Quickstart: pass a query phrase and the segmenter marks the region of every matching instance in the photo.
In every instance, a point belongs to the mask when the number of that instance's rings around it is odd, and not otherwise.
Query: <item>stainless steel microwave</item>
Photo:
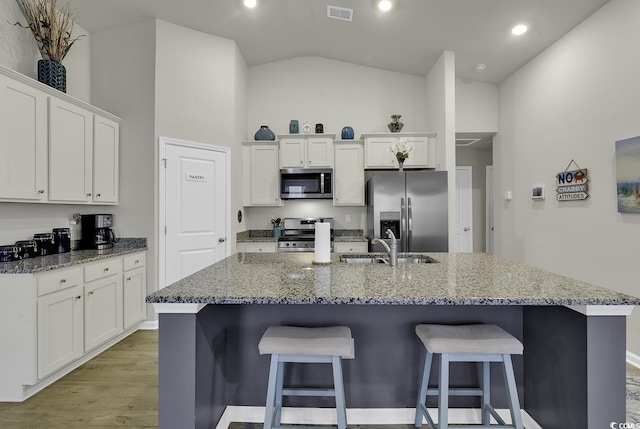
[[[287,168],[280,170],[280,195],[281,199],[332,199],[333,195],[332,191],[333,185],[332,177],[334,173],[332,169]]]

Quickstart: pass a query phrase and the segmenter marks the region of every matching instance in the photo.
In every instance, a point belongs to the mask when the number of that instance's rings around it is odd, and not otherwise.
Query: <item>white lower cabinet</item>
[[[368,253],[368,242],[335,242],[334,247],[335,253]]]
[[[102,279],[93,281],[85,284],[84,289],[85,296],[84,335],[84,351],[87,352],[114,337],[123,331],[123,283],[121,274],[119,272]]]
[[[115,256],[98,261],[35,274],[0,274],[0,343],[9,346],[0,355],[0,401],[21,401],[84,362],[89,354],[100,352],[113,342],[123,338],[125,331],[133,332],[134,326],[145,318],[146,275],[145,270],[146,251],[122,256]]]
[[[123,313],[123,327],[125,330],[137,324],[146,318],[146,305],[145,301],[146,291],[146,279],[145,252],[124,257],[124,267],[123,300],[124,304]]]
[[[39,298],[37,304],[38,371],[38,379],[41,379],[62,367],[81,357],[84,353],[83,344],[83,300],[82,285],[77,285]]]

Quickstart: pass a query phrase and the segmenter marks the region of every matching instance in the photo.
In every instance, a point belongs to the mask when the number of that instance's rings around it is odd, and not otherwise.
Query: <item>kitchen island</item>
[[[330,265],[313,265],[313,253],[283,254],[237,253],[147,297],[160,315],[159,360],[159,428],[214,428],[228,406],[263,407],[270,359],[257,353],[257,342],[268,326],[278,324],[315,326],[337,324],[350,325],[355,341],[355,359],[343,362],[348,409],[407,409],[415,406],[422,345],[413,332],[416,323],[495,323],[524,342],[524,355],[513,358],[522,409],[543,428],[604,428],[612,422],[625,422],[625,319],[640,299],[487,254],[428,253],[436,263],[390,266],[383,264],[348,264],[340,261],[340,255],[334,254]],[[461,364],[451,372],[452,386],[475,382],[475,367]],[[494,370],[492,398],[498,408],[506,408],[502,377]],[[474,399],[452,398],[451,407],[467,408],[475,405]],[[318,367],[304,382],[320,381],[329,376]],[[333,406],[333,402],[307,402],[306,398],[284,404],[299,405]],[[295,369],[289,375],[293,384],[302,377]]]

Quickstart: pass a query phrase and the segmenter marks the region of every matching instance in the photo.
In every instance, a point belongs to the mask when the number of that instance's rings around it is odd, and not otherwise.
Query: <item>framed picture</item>
[[[536,199],[545,199],[545,189],[544,185],[537,185],[532,188],[532,191],[531,198],[535,200]]]
[[[616,167],[617,193],[618,213],[640,213],[640,136],[628,139],[622,140],[615,142],[616,148]]]

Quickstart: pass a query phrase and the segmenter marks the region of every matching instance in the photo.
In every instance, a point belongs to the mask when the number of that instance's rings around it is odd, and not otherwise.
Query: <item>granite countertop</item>
[[[114,247],[110,249],[100,250],[77,250],[66,253],[31,258],[13,262],[0,263],[0,274],[31,274],[53,270],[122,255],[147,250],[147,242],[146,238],[122,238],[117,240]]]
[[[339,261],[340,254],[332,254],[330,265],[313,265],[314,253],[238,253],[148,296],[146,301],[152,303],[253,304],[389,304],[412,305],[639,305],[640,299],[495,256],[481,253],[424,253],[435,259],[437,263],[400,265],[396,267],[380,264],[347,264]]]

